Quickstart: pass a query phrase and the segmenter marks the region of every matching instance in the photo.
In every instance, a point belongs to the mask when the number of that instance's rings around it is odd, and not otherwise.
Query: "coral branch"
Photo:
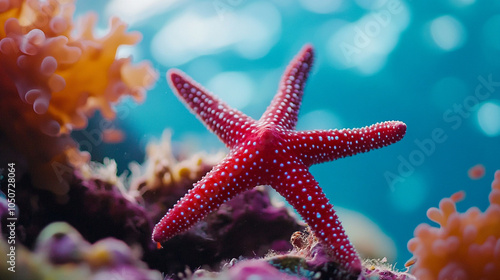
[[[93,14],[88,15],[78,23],[73,23],[73,14],[75,9],[74,0],[59,1],[55,0],[40,1],[36,0],[17,1],[13,0],[2,0],[0,4],[0,58],[0,99],[0,118],[4,120],[0,126],[0,145],[14,151],[11,160],[22,162],[25,169],[33,174],[37,184],[45,183],[41,188],[48,188],[59,194],[63,194],[68,191],[61,173],[70,173],[75,164],[88,161],[88,154],[78,152],[77,144],[68,135],[74,129],[82,129],[87,126],[88,118],[98,109],[105,118],[112,119],[116,116],[112,106],[123,97],[130,96],[138,102],[144,101],[145,90],[151,86],[157,78],[157,74],[148,63],[133,65],[130,58],[116,58],[117,48],[122,45],[132,45],[140,41],[141,35],[136,32],[127,32],[125,23],[116,18],[111,19],[108,33],[101,37],[94,36],[94,30],[97,17]],[[34,141],[38,145],[33,148]]]

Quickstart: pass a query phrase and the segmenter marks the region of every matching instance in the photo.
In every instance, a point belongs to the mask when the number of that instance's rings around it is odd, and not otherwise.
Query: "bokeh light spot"
[[[343,1],[339,0],[299,0],[300,4],[306,9],[312,12],[317,13],[323,14],[330,13],[337,11],[342,5]]]
[[[331,112],[327,110],[315,110],[310,112],[309,112],[300,117],[297,126],[297,130],[302,130],[325,129],[332,129],[339,128],[339,129],[344,127],[341,122],[339,118]]]
[[[170,20],[157,32],[152,41],[151,50],[153,56],[157,61],[166,66],[175,66],[183,64],[202,56],[216,53],[226,50],[233,50],[242,57],[248,59],[255,59],[265,56],[278,39],[281,29],[281,15],[274,5],[268,2],[259,1],[248,4],[242,8],[226,11],[222,14],[215,13],[207,15],[205,10],[193,5],[184,12]]]
[[[234,108],[241,109],[248,105],[251,100],[251,97],[255,90],[254,82],[245,74],[238,72],[224,72],[217,75],[212,79],[208,82],[207,87],[213,91],[220,99],[225,101],[229,105]]]
[[[431,22],[430,29],[431,34],[432,38],[437,46],[441,49],[447,51],[451,51],[460,48],[464,43],[466,39],[466,32],[462,24],[458,20],[453,17],[448,15],[444,15],[435,19]]]
[[[496,102],[486,102],[481,105],[477,112],[477,122],[480,129],[485,135],[492,137],[500,135],[500,105]]]
[[[410,14],[406,5],[402,2],[398,2],[397,5],[387,4],[381,7],[380,9],[367,12],[355,22],[351,23],[349,22],[337,21],[333,23],[326,23],[336,27],[331,34],[327,42],[328,55],[333,66],[340,69],[351,68],[355,68],[361,75],[371,75],[376,73],[384,67],[388,56],[395,48],[403,31],[407,28],[410,20]]]

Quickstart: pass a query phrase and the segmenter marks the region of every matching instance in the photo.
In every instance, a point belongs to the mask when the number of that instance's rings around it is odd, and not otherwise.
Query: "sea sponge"
[[[495,177],[489,197],[490,206],[483,213],[476,207],[472,207],[462,214],[456,210],[456,203],[464,198],[465,194],[460,191],[449,198],[445,198],[440,201],[439,208],[430,208],[427,213],[429,219],[439,224],[438,228],[424,223],[418,226],[414,233],[415,237],[408,242],[408,249],[414,254],[415,262],[412,268],[412,273],[420,280],[447,279],[454,279],[459,280],[474,279],[495,280],[500,274],[500,170],[495,172]]]

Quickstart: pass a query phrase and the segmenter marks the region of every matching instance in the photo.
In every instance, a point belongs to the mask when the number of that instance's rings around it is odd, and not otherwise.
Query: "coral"
[[[412,276],[405,273],[394,271],[391,266],[386,265],[383,261],[368,260],[364,261],[362,270],[360,275],[347,270],[337,263],[331,260],[328,254],[328,249],[312,234],[311,234],[309,227],[307,232],[295,232],[291,239],[294,249],[287,254],[275,256],[271,255],[266,259],[269,263],[281,270],[296,276],[311,279],[334,279],[339,280],[344,279],[373,280],[377,279],[382,280],[417,280]]]
[[[94,36],[93,31],[97,15],[89,14],[78,23],[73,22],[74,0],[2,0],[0,4],[0,86],[1,90],[0,119],[5,120],[0,123],[0,146],[12,151],[6,158],[0,158],[1,163],[15,160],[25,171],[30,173],[39,188],[46,188],[59,195],[67,194],[68,188],[64,178],[74,167],[89,160],[89,155],[79,151],[77,145],[68,134],[74,129],[86,128],[88,116],[98,109],[106,119],[112,119],[116,116],[112,106],[122,97],[130,96],[140,103],[144,98],[145,89],[151,86],[157,78],[157,73],[146,63],[133,65],[130,58],[115,58],[117,48],[124,44],[136,44],[141,34],[125,32],[126,24],[116,18],[111,19],[109,32],[101,37]]]
[[[43,131],[52,135],[69,132],[73,128],[83,129],[87,123],[87,114],[98,108],[106,118],[115,117],[111,105],[121,97],[127,95],[131,96],[137,101],[143,101],[145,88],[151,86],[157,75],[146,62],[133,67],[130,59],[115,59],[116,50],[122,44],[134,44],[142,37],[137,32],[127,33],[125,23],[116,18],[111,19],[109,32],[105,36],[98,38],[92,34],[97,17],[93,14],[88,15],[75,25],[72,21],[74,2],[69,0],[63,1],[52,0],[40,1],[2,1],[8,5],[0,16],[0,20],[5,27],[1,34],[0,47],[1,68],[15,86],[20,99],[24,102],[31,104],[34,112],[39,115],[39,124]],[[17,10],[16,14],[11,10]]]
[[[463,213],[457,212],[456,203],[464,198],[465,194],[461,192],[456,193],[449,198],[442,199],[438,208],[430,208],[427,212],[427,217],[438,224],[438,228],[424,223],[415,228],[414,237],[408,243],[408,248],[414,255],[414,264],[411,271],[420,280],[447,279],[455,279],[459,280],[474,279],[495,280],[500,274],[500,171],[496,171],[489,198],[490,206],[483,212],[473,206]]]
[[[168,131],[164,134],[160,143],[150,144],[147,149],[147,159],[142,167],[135,165],[130,187],[125,176],[117,176],[116,162],[107,159],[101,164],[90,161],[90,154],[81,151],[69,132],[85,128],[90,117],[98,110],[107,121],[116,118],[113,106],[125,96],[140,102],[144,99],[146,89],[156,81],[158,75],[147,63],[133,64],[131,58],[115,58],[119,45],[134,45],[140,38],[140,34],[126,31],[126,24],[112,17],[107,33],[100,37],[93,32],[97,18],[94,14],[87,15],[78,22],[73,22],[74,0],[0,0],[0,120],[0,165],[16,161],[16,196],[18,220],[15,228],[8,230],[16,235],[16,274],[7,271],[9,247],[4,239],[0,239],[0,279],[163,279],[161,273],[148,268],[146,264],[174,277],[181,277],[178,272],[202,267],[186,278],[246,279],[258,277],[262,279],[333,278],[354,279],[356,274],[331,261],[330,251],[310,233],[294,235],[293,244],[288,241],[293,232],[303,230],[305,226],[281,204],[272,203],[266,187],[259,186],[223,203],[196,226],[162,244],[163,248],[156,249],[151,241],[152,219],[157,220],[217,163],[223,159],[225,153],[184,155],[173,152]],[[402,275],[374,265],[360,271],[366,279],[398,279]],[[298,77],[290,66],[279,98],[285,98],[286,82],[302,88],[301,76],[311,68],[308,62]],[[288,113],[275,108],[281,102],[275,101],[270,110],[283,117],[282,127],[293,128],[299,110]],[[119,129],[107,128],[101,131],[104,142],[120,142],[125,136]],[[6,200],[0,196],[0,217],[6,213]],[[306,48],[304,57],[312,56],[312,49]],[[321,134],[319,140],[334,138]],[[291,108],[301,102],[297,96]],[[311,164],[321,160],[319,154]],[[222,269],[221,273],[207,271]],[[1,223],[5,228],[5,216]],[[271,250],[273,254],[265,257]]]
[[[477,164],[469,169],[468,171],[468,175],[470,179],[477,180],[482,178],[485,174],[485,169],[484,165],[481,164]]]
[[[200,153],[183,155],[176,155],[173,150],[170,131],[165,130],[162,135],[160,141],[152,141],[147,145],[145,162],[140,165],[136,163],[129,164],[132,174],[129,194],[144,205],[154,220],[158,220],[168,208],[172,207],[177,201],[181,197],[192,187],[193,183],[197,181],[225,156],[225,152],[220,152],[213,154]]]
[[[119,143],[124,141],[125,137],[125,136],[124,132],[118,129],[105,129],[104,131],[103,129],[102,135],[103,141],[107,143]]]
[[[19,241],[30,248],[35,246],[36,238],[43,228],[55,221],[65,221],[75,228],[86,240],[93,242],[109,237],[119,239],[129,244],[139,245],[144,251],[144,259],[153,267],[170,274],[181,272],[188,266],[192,269],[202,266],[215,269],[226,259],[245,257],[262,257],[270,250],[284,252],[293,248],[288,241],[291,234],[304,226],[282,205],[272,204],[266,188],[260,186],[225,204],[196,227],[182,235],[167,242],[162,249],[156,250],[150,238],[152,230],[152,218],[158,219],[163,213],[163,207],[170,207],[191,187],[193,183],[201,178],[206,170],[212,168],[212,162],[221,158],[223,153],[208,155],[204,154],[184,155],[182,160],[173,154],[170,137],[167,131],[159,143],[151,143],[148,147],[148,155],[142,170],[133,170],[132,187],[128,188],[125,176],[117,176],[117,166],[113,160],[105,159],[102,164],[94,162],[85,164],[68,179],[69,189],[65,201],[60,201],[48,192],[32,186],[30,178],[26,175],[17,181],[17,198],[21,215],[16,232]]]
[[[145,208],[153,209],[159,201],[169,201],[173,204],[203,174],[199,170],[210,168],[207,160],[210,156],[191,155],[180,161],[173,153],[169,135],[165,134],[161,143],[149,145],[149,154],[141,174],[134,178],[135,189],[128,190],[122,176],[117,176],[116,162],[106,159],[103,164],[92,162],[83,166],[72,178],[67,201],[56,203],[55,197],[42,190],[31,187],[29,177],[17,182],[19,190],[17,197],[21,214],[16,233],[19,241],[34,250],[33,254],[21,245],[17,255],[27,261],[18,266],[33,268],[25,270],[27,279],[49,275],[55,279],[67,277],[71,272],[78,280],[87,277],[112,277],[116,275],[130,275],[139,279],[155,279],[141,277],[144,268],[142,263],[125,261],[131,265],[123,266],[116,264],[131,252],[125,244],[135,248],[142,248],[144,255],[143,260],[151,267],[176,279],[245,279],[252,276],[268,279],[349,279],[355,276],[330,260],[323,247],[312,234],[295,233],[292,244],[288,241],[293,232],[305,229],[283,205],[270,200],[268,188],[260,186],[246,192],[223,204],[220,208],[190,230],[164,243],[162,248],[153,250],[150,235],[152,230],[151,217],[161,216],[162,212],[148,212]],[[395,277],[402,275],[371,264],[365,269],[367,277],[358,279],[412,279]],[[151,180],[154,190],[150,189],[146,175],[150,175],[157,179]],[[36,270],[41,266],[46,268],[41,276]],[[187,268],[196,272],[181,275]],[[90,268],[90,272],[82,269],[83,263]],[[53,221],[64,221],[72,225],[57,223]],[[84,239],[96,243],[90,246]],[[149,173],[150,169],[160,171]],[[170,161],[161,160],[169,157]]]
[[[21,245],[17,245],[15,272],[7,271],[8,265],[6,251],[8,245],[4,240],[0,240],[0,275],[2,279],[72,279],[76,280],[101,279],[146,280],[163,279],[160,272],[148,269],[146,264],[140,261],[140,251],[129,246],[122,241],[111,238],[102,239],[93,244],[89,244],[74,228],[64,222],[57,222],[49,225],[41,232],[37,239],[34,251],[30,251]]]

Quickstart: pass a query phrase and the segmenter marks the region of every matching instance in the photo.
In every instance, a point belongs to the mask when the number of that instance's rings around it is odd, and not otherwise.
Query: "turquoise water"
[[[77,15],[93,9],[99,12],[100,20],[99,27],[105,29],[108,16],[115,15],[130,23],[130,29],[140,31],[144,39],[136,47],[120,49],[120,56],[133,55],[135,61],[149,59],[160,74],[160,79],[140,107],[128,101],[117,106],[123,113],[114,123],[128,134],[126,142],[120,144],[91,146],[94,161],[107,157],[116,158],[122,171],[131,160],[143,161],[145,143],[152,138],[159,138],[165,127],[173,130],[173,140],[189,143],[193,150],[217,151],[225,147],[176,99],[165,80],[165,71],[174,67],[182,70],[236,108],[258,119],[276,92],[279,79],[287,64],[306,42],[315,46],[316,61],[305,91],[298,126],[299,130],[359,127],[386,120],[402,120],[408,125],[407,136],[400,142],[380,150],[312,167],[312,172],[333,204],[361,212],[373,220],[397,243],[399,267],[411,256],[405,247],[417,224],[427,220],[425,214],[429,207],[438,205],[439,199],[464,189],[468,197],[458,206],[463,210],[473,205],[485,208],[494,170],[499,169],[500,147],[500,1],[449,0],[432,3],[413,1],[306,1],[246,1],[242,0],[176,1],[145,0],[141,1],[82,1],[77,4]],[[486,175],[480,180],[469,180],[466,170],[479,163],[486,167]],[[97,128],[99,120],[97,116],[91,122],[87,131]],[[75,137],[85,139],[83,132],[76,132]]]

